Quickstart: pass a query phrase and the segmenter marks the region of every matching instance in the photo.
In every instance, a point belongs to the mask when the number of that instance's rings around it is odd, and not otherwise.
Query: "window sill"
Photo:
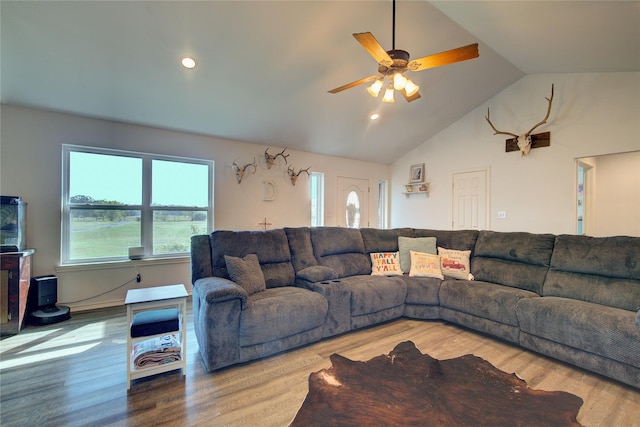
[[[82,271],[100,270],[133,267],[142,267],[159,265],[180,264],[190,263],[190,256],[181,256],[179,257],[155,258],[151,258],[139,260],[127,260],[106,262],[94,263],[71,264],[57,265],[54,270],[58,273]]]

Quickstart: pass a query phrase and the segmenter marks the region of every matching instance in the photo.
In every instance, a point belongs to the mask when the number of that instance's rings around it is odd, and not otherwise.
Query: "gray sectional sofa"
[[[193,236],[191,244],[194,325],[199,347],[206,369],[210,371],[260,358],[353,330],[402,317],[429,320],[442,320],[464,326],[614,379],[640,389],[640,238],[623,236],[600,238],[582,236],[462,230],[454,231],[401,228],[389,230],[328,227],[300,227],[263,231],[216,231],[209,235]],[[424,239],[436,242],[437,247],[470,252],[470,279],[425,277],[372,275],[371,253],[392,253],[404,250],[400,244]]]

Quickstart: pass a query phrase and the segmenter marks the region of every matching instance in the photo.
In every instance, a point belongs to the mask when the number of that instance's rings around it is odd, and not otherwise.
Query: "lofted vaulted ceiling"
[[[480,58],[411,74],[411,79],[420,86],[422,98],[409,104],[398,96],[394,104],[385,104],[367,94],[365,84],[334,95],[326,91],[375,73],[377,64],[353,37],[351,33],[371,31],[385,49],[392,49],[392,1],[9,1],[1,0],[1,102],[203,134],[222,138],[390,164],[526,74],[640,71],[640,1],[398,1],[396,8],[396,46],[415,58],[478,42]],[[195,70],[184,70],[178,61],[187,54],[198,59]],[[368,117],[376,111],[382,116],[373,123]]]

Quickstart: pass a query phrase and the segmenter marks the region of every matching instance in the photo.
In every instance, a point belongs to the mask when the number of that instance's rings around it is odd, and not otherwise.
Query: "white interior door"
[[[487,228],[487,209],[488,205],[487,196],[487,177],[488,175],[486,169],[477,171],[454,173],[453,178],[453,188],[452,227],[454,230],[465,229],[471,229],[478,230]]]
[[[369,226],[368,205],[369,207],[369,181],[366,179],[339,177],[337,179],[338,190],[337,192],[339,199],[337,205],[337,225],[350,228],[360,228]]]

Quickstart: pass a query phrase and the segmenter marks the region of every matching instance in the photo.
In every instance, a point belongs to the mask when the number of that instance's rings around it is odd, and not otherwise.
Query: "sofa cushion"
[[[518,321],[516,314],[516,305],[520,299],[538,297],[535,293],[528,291],[486,282],[455,280],[445,280],[440,287],[439,297],[441,306],[488,320],[517,327]]]
[[[634,366],[640,366],[640,330],[634,325],[635,312],[595,304],[588,302],[556,297],[545,297],[519,301],[517,308],[517,313],[521,330],[526,333],[587,352],[605,357]]]
[[[311,240],[310,227],[300,227],[296,228],[283,228],[287,237],[291,254],[291,261],[296,272],[297,272],[311,266],[316,266],[318,263],[313,252],[313,248]]]
[[[571,235],[558,235],[555,240],[555,246],[550,264],[553,269],[625,279],[640,280],[640,237],[617,236],[613,237],[595,237]]]
[[[410,277],[405,275],[400,278],[405,282],[407,289],[407,295],[405,301],[406,304],[437,306],[440,304],[439,298],[439,292],[442,280],[437,278],[419,277]]]
[[[394,252],[376,252],[370,253],[371,262],[372,264],[371,275],[392,276],[397,275],[402,275],[403,273],[400,267],[399,251]]]
[[[411,261],[411,265],[409,275],[411,277],[429,277],[441,279],[445,279],[441,271],[440,260],[440,256],[421,252],[410,251]]]
[[[446,248],[461,250],[469,250],[473,251],[478,237],[479,231],[475,230],[443,230],[421,229],[414,229],[414,237],[436,237],[437,245]]]
[[[640,307],[640,282],[636,280],[615,278],[561,271],[550,269],[545,280],[543,291],[544,296],[555,296],[575,299],[637,312]]]
[[[403,305],[406,297],[407,288],[405,283],[400,277],[364,276],[352,276],[340,279],[341,285],[349,289],[351,293],[351,316],[355,316],[364,315],[381,311],[386,309]]]
[[[544,296],[555,296],[571,298],[601,304],[633,311],[640,309],[640,238],[623,236],[597,238],[585,236],[562,235],[557,237],[551,263],[551,268],[545,281],[543,292]]]
[[[554,246],[555,236],[548,234],[537,234],[518,232],[504,232],[480,231],[471,262],[471,272],[476,280],[490,282],[531,291],[542,295],[542,289]]]
[[[283,229],[275,229],[264,231],[240,231],[218,230],[210,234],[211,262],[213,275],[219,277],[230,278],[226,266],[224,256],[227,255],[241,258],[251,253],[256,253],[263,273],[267,288],[282,286],[292,286],[295,282],[295,275],[292,264],[287,237]]]
[[[361,228],[360,230],[364,244],[365,250],[366,253],[377,252],[395,252],[399,250],[398,243],[398,237],[402,236],[407,237],[413,237],[413,230],[409,228],[385,229]]]
[[[295,287],[278,287],[255,294],[249,297],[248,306],[241,314],[239,336],[239,342],[241,346],[249,346],[276,340],[287,337],[322,326],[324,323],[328,308],[327,300],[318,293]]]
[[[243,258],[235,257],[226,255],[224,256],[228,272],[231,279],[243,288],[244,288],[248,295],[251,295],[266,289],[266,283],[256,254],[250,254]]]
[[[470,258],[471,250],[463,250],[446,249],[438,246],[438,254],[440,257],[442,274],[446,277],[467,280],[472,280],[473,278],[470,273]]]
[[[311,266],[297,272],[297,278],[305,280],[309,282],[321,282],[326,280],[330,280],[338,278],[338,273],[333,269],[329,267],[321,266]]]
[[[411,262],[410,251],[429,253],[437,255],[436,242],[436,238],[434,237],[408,238],[410,237],[399,236],[398,239],[398,244],[400,255],[400,260],[402,271],[408,273],[411,267]]]
[[[338,273],[339,277],[344,277],[356,275],[370,275],[371,271],[371,263],[369,255],[365,253],[363,240],[359,230],[340,227],[318,227],[310,229],[314,253],[319,265],[321,265],[332,268]]]

